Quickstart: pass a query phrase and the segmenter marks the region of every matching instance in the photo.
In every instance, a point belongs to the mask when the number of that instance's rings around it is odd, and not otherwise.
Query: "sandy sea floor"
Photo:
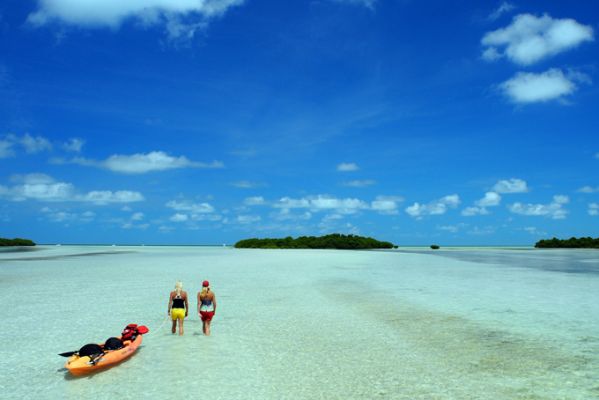
[[[38,398],[178,398],[252,399],[599,399],[599,252],[586,251],[457,250],[453,253],[304,250],[243,250],[203,247],[157,247],[41,246],[35,251],[0,253],[0,290],[2,326],[0,330],[0,391],[5,399]],[[88,342],[99,342],[116,335],[130,322],[147,325],[151,330],[135,356],[115,368],[83,378],[72,378],[63,368],[65,360],[56,354],[77,349]],[[193,300],[204,279],[210,279],[219,304],[211,338],[203,336],[194,300],[183,337],[171,335],[166,317],[168,294],[179,278]]]

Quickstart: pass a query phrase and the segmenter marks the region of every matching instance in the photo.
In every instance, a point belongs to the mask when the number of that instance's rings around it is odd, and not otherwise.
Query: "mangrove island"
[[[0,246],[34,246],[36,245],[32,240],[20,238],[9,239],[5,238],[0,238]]]
[[[541,240],[536,243],[534,248],[599,248],[599,238],[595,238],[587,237],[578,238],[572,237],[568,239],[563,240],[555,238]]]
[[[318,237],[312,236],[302,236],[295,239],[291,237],[279,238],[263,238],[265,239],[252,238],[238,241],[235,245],[235,248],[250,248],[273,249],[387,249],[395,247],[392,243],[384,241],[379,241],[373,238],[354,235],[332,234]]]

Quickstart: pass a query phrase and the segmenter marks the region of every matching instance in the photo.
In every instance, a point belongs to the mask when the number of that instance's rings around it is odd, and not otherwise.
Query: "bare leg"
[[[204,327],[204,333],[206,336],[210,336],[210,327],[211,321],[209,320],[205,322]]]
[[[174,334],[176,333],[176,327],[177,321],[176,319],[172,321],[172,327],[171,331],[173,335]]]
[[[179,334],[180,336],[184,334],[184,326],[183,328],[184,319],[180,319],[178,320],[179,322]]]

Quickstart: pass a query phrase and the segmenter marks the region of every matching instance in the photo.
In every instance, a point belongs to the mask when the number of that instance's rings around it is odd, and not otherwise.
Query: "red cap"
[[[202,285],[203,287],[207,287],[209,286],[209,282],[208,280],[204,280]]]

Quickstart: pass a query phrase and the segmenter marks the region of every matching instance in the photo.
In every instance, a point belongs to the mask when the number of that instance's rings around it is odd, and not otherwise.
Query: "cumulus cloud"
[[[38,153],[44,151],[48,151],[52,149],[52,145],[48,140],[43,137],[39,136],[32,136],[26,133],[19,141],[24,148],[27,154],[33,154]]]
[[[378,0],[331,0],[337,3],[341,3],[353,5],[363,6],[370,9],[374,9],[374,7]]]
[[[188,212],[194,214],[200,214],[213,213],[215,210],[213,206],[206,202],[198,203],[183,200],[181,201],[177,200],[173,200],[166,203],[166,206],[173,209],[177,211],[183,211]]]
[[[90,222],[94,220],[96,215],[93,211],[86,211],[82,213],[77,213],[60,210],[53,209],[49,207],[43,207],[40,211],[44,214],[49,221],[59,223],[86,223]]]
[[[583,43],[594,39],[592,26],[583,25],[572,19],[554,19],[547,15],[540,17],[529,14],[520,14],[513,18],[512,23],[508,26],[485,34],[481,42],[486,47],[482,57],[489,61],[493,61],[500,57],[504,56],[514,63],[522,65],[530,65],[543,59],[560,53],[576,47]]]
[[[407,207],[405,210],[406,213],[411,216],[419,219],[426,215],[439,215],[443,214],[450,208],[456,208],[460,204],[460,200],[458,194],[452,194],[431,202],[427,204],[421,204],[416,202],[411,206]]]
[[[598,193],[599,191],[599,186],[597,187],[585,186],[579,189],[578,188],[578,192],[585,193]]]
[[[545,216],[554,219],[564,219],[569,212],[562,207],[569,202],[569,197],[562,195],[555,195],[551,203],[547,204],[525,204],[517,202],[508,207],[512,213],[529,216]]]
[[[131,216],[131,220],[134,221],[139,221],[144,219],[145,217],[145,215],[141,212],[136,212]]]
[[[341,199],[324,195],[319,195],[317,196],[310,196],[298,199],[294,199],[289,197],[283,197],[273,204],[274,207],[283,209],[306,208],[314,212],[323,211],[333,211],[342,214],[352,214],[364,209],[369,209],[367,202],[354,198],[345,198]]]
[[[114,203],[127,203],[143,201],[145,199],[141,193],[133,191],[114,191],[104,190],[102,191],[92,191],[86,194],[78,197],[80,201],[91,202],[98,205],[104,205]]]
[[[0,159],[5,158],[14,157],[15,153],[13,149],[14,144],[12,141],[6,140],[0,140]]]
[[[586,75],[577,73],[567,75],[559,69],[553,68],[542,73],[531,73],[519,72],[512,78],[499,85],[500,90],[511,100],[516,103],[520,103],[524,104],[528,103],[545,102],[558,99],[562,99],[566,96],[573,94],[578,88],[576,82],[584,82],[588,81]]]
[[[189,218],[187,214],[177,213],[175,214],[169,218],[170,221],[175,222],[185,222],[189,220]]]
[[[258,222],[261,220],[261,217],[256,215],[239,215],[236,219],[238,223],[243,224],[248,224]]]
[[[132,191],[111,191],[107,190],[99,191],[92,191],[82,194],[77,192],[74,186],[70,183],[56,181],[54,178],[44,174],[29,174],[27,175],[17,175],[12,177],[13,182],[17,182],[17,184],[11,187],[1,187],[0,196],[8,198],[13,201],[35,200],[53,202],[89,202],[99,205],[103,205],[111,203],[126,203],[143,201],[144,197],[141,193]]]
[[[404,200],[400,197],[388,196],[378,196],[375,200],[371,202],[370,208],[373,210],[378,212],[382,214],[387,214],[392,215],[398,213],[398,203]]]
[[[265,203],[265,199],[261,196],[252,196],[254,197],[249,197],[244,200],[244,205],[249,206],[253,206],[264,205]]]
[[[535,236],[543,236],[547,234],[546,232],[542,231],[535,227],[524,227],[523,230],[528,233]]]
[[[365,187],[373,185],[376,183],[374,180],[353,180],[351,181],[345,182],[344,181],[343,186],[351,187],[355,187],[359,188],[360,187]]]
[[[590,203],[588,206],[588,214],[592,216],[596,216],[599,215],[599,203]]]
[[[501,201],[501,197],[498,193],[494,192],[486,192],[484,197],[476,202],[475,204],[480,207],[490,207],[497,206],[499,205]]]
[[[223,168],[222,162],[216,161],[209,163],[195,162],[190,160],[184,156],[174,157],[162,151],[153,151],[146,154],[141,153],[130,155],[111,155],[108,159],[101,161],[93,160],[82,158],[75,158],[70,162],[81,165],[104,168],[115,172],[127,174],[140,174],[157,171],[184,168]]]
[[[488,210],[484,207],[470,206],[471,207],[466,207],[463,211],[462,209],[461,215],[466,216],[489,215],[487,214],[489,214]]]
[[[0,158],[7,158],[15,155],[14,147],[20,146],[28,154],[35,154],[44,151],[48,151],[52,150],[52,145],[49,140],[41,136],[32,136],[27,133],[26,135],[20,136],[12,134],[5,135],[3,139],[0,142]]]
[[[81,152],[81,150],[85,142],[81,139],[77,138],[72,138],[67,141],[67,142],[63,143],[63,149],[67,151],[77,153]]]
[[[337,171],[344,172],[350,172],[359,170],[359,168],[357,164],[353,163],[341,163],[337,165]]]
[[[487,207],[494,207],[499,205],[501,201],[501,197],[498,193],[494,192],[486,192],[484,198],[480,199],[475,202],[475,206],[467,207],[460,213],[464,216],[468,216],[485,215],[489,214]]]
[[[232,186],[243,189],[250,189],[259,187],[264,186],[264,185],[260,183],[243,180],[231,183]]]
[[[512,178],[507,180],[500,180],[494,185],[493,190],[498,193],[523,193],[528,192],[527,182],[521,179],[516,178]]]
[[[489,20],[496,20],[506,13],[508,13],[514,9],[516,7],[512,4],[504,1],[500,6],[489,15]]]
[[[229,8],[243,4],[244,0],[140,0],[130,1],[80,0],[38,0],[38,8],[28,16],[28,22],[34,26],[42,26],[54,22],[86,28],[108,27],[114,29],[118,28],[125,20],[134,20],[138,27],[164,26],[168,36],[172,39],[193,37],[196,30],[202,27],[212,18],[222,16]]]

